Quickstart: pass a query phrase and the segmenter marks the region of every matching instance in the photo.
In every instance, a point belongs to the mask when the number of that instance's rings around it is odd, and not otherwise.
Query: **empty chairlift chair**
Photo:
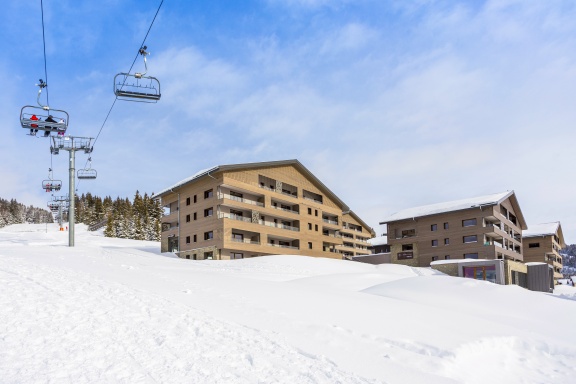
[[[147,62],[146,57],[150,53],[146,51],[147,47],[143,46],[138,53],[144,57],[145,72],[132,74],[126,73],[119,73],[114,78],[114,92],[118,99],[122,100],[131,101],[149,102],[154,103],[158,101],[161,96],[160,87],[160,83],[157,78],[149,76],[145,76],[147,72]]]
[[[89,180],[93,179],[92,180],[97,178],[97,172],[96,170],[91,168],[91,158],[88,159],[89,163],[88,167],[83,169],[79,169],[77,172],[77,178],[80,179]]]
[[[52,109],[48,106],[44,106],[40,102],[41,91],[48,85],[41,79],[38,85],[39,89],[37,99],[38,106],[40,107],[28,105],[22,107],[20,115],[21,127],[30,131],[29,135],[35,136],[39,130],[44,131],[46,137],[50,136],[50,133],[56,133],[61,136],[63,136],[68,128],[69,116],[67,112],[62,110]]]

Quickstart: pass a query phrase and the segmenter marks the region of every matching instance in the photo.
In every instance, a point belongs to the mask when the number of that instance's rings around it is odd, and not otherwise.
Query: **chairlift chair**
[[[150,76],[144,76],[147,72],[147,62],[146,57],[150,53],[146,51],[147,47],[143,46],[138,53],[144,57],[145,72],[132,74],[128,73],[118,73],[114,78],[114,92],[117,98],[121,100],[155,103],[161,98],[160,83],[157,78]]]
[[[43,189],[47,192],[58,191],[61,189],[62,185],[62,181],[49,179],[50,180],[43,180],[42,183],[42,189]]]
[[[97,177],[97,171],[94,169],[89,168],[87,169],[80,169],[77,171],[77,175],[78,179],[96,179]]]
[[[68,127],[69,121],[69,115],[66,111],[53,109],[40,103],[40,96],[43,88],[44,88],[48,85],[40,78],[40,83],[36,85],[39,87],[37,100],[38,106],[27,105],[21,108],[20,119],[22,128],[29,129],[30,131],[30,135],[35,136],[38,131],[41,130],[47,132],[54,132],[60,135],[64,135]]]
[[[96,179],[97,175],[97,171],[96,170],[91,168],[91,162],[92,160],[90,156],[88,160],[89,164],[88,167],[83,169],[78,169],[77,174],[78,179],[90,180],[91,179]]]

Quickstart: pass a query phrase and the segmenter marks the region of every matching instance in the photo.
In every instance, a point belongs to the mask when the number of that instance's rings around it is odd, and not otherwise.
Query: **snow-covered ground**
[[[15,225],[0,229],[0,383],[403,383],[576,383],[576,289],[562,285],[554,295],[532,292],[516,287],[445,276],[429,269],[389,265],[376,266],[346,261],[292,256],[278,256],[228,261],[190,261],[159,253],[159,243],[106,238],[77,226],[76,247],[68,248],[68,232],[59,232],[56,225],[28,225]]]

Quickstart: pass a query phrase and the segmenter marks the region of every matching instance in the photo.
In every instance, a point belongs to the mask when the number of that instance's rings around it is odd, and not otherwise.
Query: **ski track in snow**
[[[0,261],[0,280],[3,292],[0,313],[1,334],[6,335],[1,341],[0,368],[2,383],[34,383],[57,382],[91,383],[100,382],[131,383],[376,383],[341,371],[327,359],[297,350],[276,339],[274,335],[211,318],[195,309],[171,302],[164,298],[138,292],[120,284],[103,283],[89,276],[70,271],[28,264],[15,258],[3,257]]]

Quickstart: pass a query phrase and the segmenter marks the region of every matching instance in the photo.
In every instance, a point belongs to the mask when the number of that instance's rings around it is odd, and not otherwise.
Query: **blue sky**
[[[99,171],[97,181],[80,183],[78,193],[132,197],[136,189],[150,194],[213,165],[297,158],[381,234],[380,219],[405,208],[515,189],[528,224],[561,220],[567,242],[576,242],[575,156],[572,147],[576,141],[576,5],[572,0],[531,1],[511,0],[487,1],[266,0],[234,2],[166,0],[146,42],[150,52],[148,73],[162,82],[162,99],[156,104],[117,102],[95,146],[92,166]],[[44,1],[50,106],[70,113],[70,135],[96,136],[114,99],[111,86],[115,74],[129,69],[160,1]],[[3,4],[4,23],[0,24],[0,107],[5,135],[0,142],[1,175],[0,196],[43,206],[50,196],[39,188],[52,162],[56,178],[67,180],[67,152],[51,159],[47,140],[26,136],[18,121],[21,106],[35,103],[37,79],[44,77],[40,3],[9,0]],[[78,165],[84,165],[87,156],[78,153]],[[141,60],[134,69],[142,70]]]

